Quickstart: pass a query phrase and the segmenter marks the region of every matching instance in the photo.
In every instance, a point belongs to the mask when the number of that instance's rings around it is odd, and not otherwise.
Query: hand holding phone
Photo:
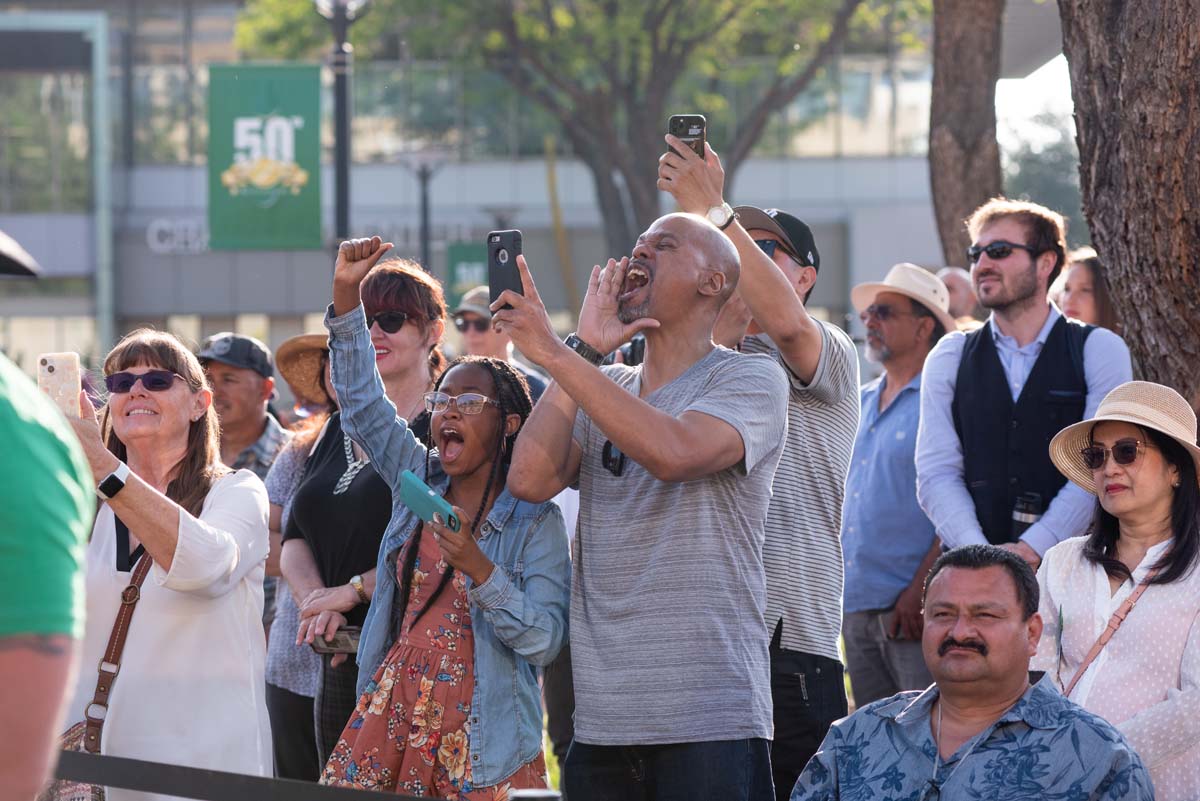
[[[41,354],[38,358],[38,385],[67,417],[80,418],[81,373],[79,355],[73,352]]]
[[[487,236],[489,291],[490,303],[494,303],[506,289],[523,296],[523,287],[516,260],[522,253],[522,232],[516,229],[489,232]],[[512,309],[511,305],[507,304],[501,308]]]
[[[401,475],[401,494],[403,502],[426,523],[438,522],[453,531],[458,531],[461,524],[451,505],[411,471],[406,469]],[[435,521],[435,514],[439,519]]]

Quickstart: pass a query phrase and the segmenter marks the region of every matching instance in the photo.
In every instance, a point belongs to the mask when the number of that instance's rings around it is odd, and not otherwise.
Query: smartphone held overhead
[[[522,255],[522,232],[516,229],[491,231],[487,236],[488,271],[490,303],[494,303],[505,290],[511,290],[519,295],[523,295],[523,288],[516,260],[517,256]],[[502,308],[512,308],[507,304]]]
[[[668,122],[668,132],[682,141],[701,158],[705,158],[706,126],[706,118],[699,114],[685,114],[681,115],[672,115]],[[678,155],[678,151],[671,147],[670,151]]]
[[[76,418],[80,417],[79,395],[82,389],[79,354],[73,352],[41,354],[38,358],[38,385],[52,400],[65,415]]]

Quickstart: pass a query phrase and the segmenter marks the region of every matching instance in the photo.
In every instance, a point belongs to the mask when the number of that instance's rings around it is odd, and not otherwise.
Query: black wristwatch
[[[593,347],[584,341],[575,333],[571,333],[564,341],[564,344],[592,364],[596,366],[600,366],[606,355],[601,353]]]
[[[103,499],[107,500],[112,498],[124,488],[127,479],[131,471],[124,462],[120,462],[117,468],[102,481],[97,487],[96,492]]]

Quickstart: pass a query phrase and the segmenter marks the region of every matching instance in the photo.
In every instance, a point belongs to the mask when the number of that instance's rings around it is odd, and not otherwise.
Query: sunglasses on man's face
[[[1017,249],[1025,250],[1033,256],[1037,255],[1041,252],[1025,244],[1014,243],[1003,240],[998,240],[985,245],[974,244],[967,249],[968,262],[973,265],[978,261],[981,255],[986,254],[993,261],[999,261],[1007,258]]]
[[[104,381],[108,392],[115,394],[125,394],[131,392],[134,386],[140,381],[145,390],[153,392],[162,392],[168,390],[177,378],[182,379],[182,377],[172,371],[155,369],[139,374],[126,371],[119,372],[105,377]]]
[[[491,321],[483,318],[468,319],[462,316],[457,316],[454,320],[455,326],[459,332],[464,334],[473,329],[478,333],[485,333],[491,326]]]
[[[369,330],[374,324],[378,323],[379,327],[385,332],[389,334],[393,334],[400,330],[409,318],[406,312],[392,311],[388,311],[366,316],[366,325]]]
[[[1140,454],[1144,453],[1146,445],[1141,440],[1131,438],[1117,440],[1110,449],[1101,445],[1094,444],[1084,448],[1080,451],[1084,464],[1089,470],[1096,471],[1102,469],[1106,464],[1108,455],[1111,453],[1114,462],[1119,465],[1129,465],[1135,462]]]
[[[905,316],[916,316],[912,311],[900,311],[889,305],[885,304],[871,304],[860,314],[860,318],[865,324],[872,316],[882,322]]]
[[[754,240],[755,244],[769,257],[773,259],[777,249],[782,251],[791,259],[802,266],[806,265],[789,249],[784,244],[777,240],[769,239],[763,239],[761,240]]]

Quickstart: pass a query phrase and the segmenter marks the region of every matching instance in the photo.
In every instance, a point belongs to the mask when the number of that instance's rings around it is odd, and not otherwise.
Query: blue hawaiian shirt
[[[796,783],[790,801],[920,801],[927,798],[948,801],[1153,801],[1154,793],[1146,767],[1121,734],[1109,723],[1064,698],[1047,678],[1040,679],[1000,719],[964,745],[934,772],[936,748],[931,732],[930,713],[939,693],[935,685],[920,693],[912,690],[872,703],[834,725]]]

